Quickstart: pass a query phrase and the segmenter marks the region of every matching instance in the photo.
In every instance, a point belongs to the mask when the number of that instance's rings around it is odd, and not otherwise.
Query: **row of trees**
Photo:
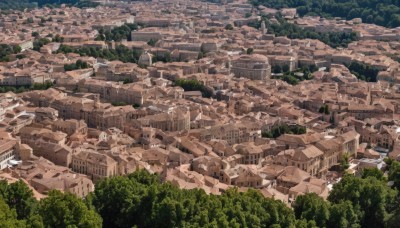
[[[175,86],[179,86],[183,88],[186,91],[201,91],[204,98],[205,97],[209,98],[212,97],[214,95],[214,91],[208,87],[204,85],[200,82],[194,79],[178,79],[174,81]]]
[[[345,0],[347,1],[339,0],[250,0],[255,5],[262,5],[273,8],[296,8],[300,16],[309,15],[317,15],[329,18],[334,17],[339,17],[347,19],[362,18],[363,22],[370,23],[393,28],[400,26],[400,0]]]
[[[69,193],[65,194],[55,191],[50,192],[48,197],[40,201],[35,200],[31,190],[21,181],[9,185],[4,181],[0,181],[0,227],[128,227],[259,227],[296,227],[300,228],[313,227],[364,227],[368,228],[385,227],[398,227],[400,219],[399,197],[400,177],[400,163],[388,159],[389,169],[389,175],[387,179],[379,169],[367,169],[363,171],[360,177],[345,175],[340,182],[334,185],[327,202],[314,193],[298,196],[293,205],[293,210],[280,201],[263,197],[260,192],[251,189],[244,193],[240,192],[235,188],[230,189],[221,195],[208,195],[202,190],[197,189],[187,190],[180,189],[168,183],[161,183],[157,175],[152,175],[143,170],[124,176],[113,177],[101,181],[96,184],[95,191],[82,200]],[[394,182],[392,187],[388,187],[387,180]]]
[[[277,36],[286,36],[292,39],[317,39],[321,41],[334,48],[339,47],[347,47],[347,45],[353,41],[357,40],[357,36],[356,33],[334,32],[330,32],[326,33],[316,32],[309,29],[305,29],[293,23],[290,23],[280,16],[276,16],[279,23],[272,23],[265,17],[261,20],[264,20],[269,34],[274,34]],[[254,23],[255,22],[249,23],[249,25],[258,29],[261,27],[261,21]]]
[[[139,51],[132,50],[123,45],[119,45],[114,49],[103,49],[92,47],[73,48],[69,46],[65,45],[61,45],[58,51],[58,53],[76,53],[81,55],[82,56],[90,56],[96,58],[101,58],[106,59],[111,61],[118,60],[124,62],[129,62],[136,63],[138,62],[139,58],[142,53]]]
[[[262,132],[262,137],[267,138],[276,138],[282,135],[283,134],[297,134],[295,135],[305,134],[306,132],[306,127],[298,125],[291,125],[284,124],[277,126],[273,127],[270,131],[266,131]]]
[[[0,86],[0,93],[12,92],[16,93],[20,93],[33,90],[46,90],[50,88],[54,85],[53,82],[49,81],[48,81],[44,83],[35,83],[31,86],[16,86],[18,87],[12,86]]]
[[[65,64],[64,66],[64,70],[67,71],[71,71],[81,69],[85,69],[89,68],[89,66],[87,62],[81,60],[77,60],[75,63],[69,64]]]

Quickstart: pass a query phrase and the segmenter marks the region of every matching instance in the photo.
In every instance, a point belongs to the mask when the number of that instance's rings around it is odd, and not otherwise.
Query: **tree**
[[[0,227],[9,228],[21,228],[26,227],[25,221],[21,221],[17,219],[17,215],[15,211],[15,210],[9,208],[9,207],[4,201],[4,200],[0,198]]]
[[[329,115],[330,114],[329,110],[329,106],[326,104],[324,108],[324,114]]]
[[[280,65],[276,65],[274,66],[273,67],[273,73],[277,73],[275,74],[279,73],[282,73],[282,69]]]
[[[394,187],[398,190],[400,190],[400,162],[399,162],[392,160],[387,160],[385,161],[390,161],[390,163],[388,162],[390,166],[388,174],[388,177],[389,181],[393,181],[394,183],[393,187]]]
[[[385,219],[389,216],[392,211],[393,205],[391,205],[395,200],[397,192],[388,187],[385,183],[373,177],[367,177],[365,180],[351,175],[345,175],[341,181],[333,186],[333,188],[328,198],[331,203],[338,204],[344,201],[350,201],[359,216],[361,227],[383,227],[385,223]]]
[[[294,206],[294,211],[297,219],[304,219],[308,221],[312,220],[316,222],[317,226],[322,227],[326,227],[327,223],[329,219],[329,204],[323,199],[316,194],[312,193],[303,195],[297,197]]]
[[[246,51],[248,55],[251,55],[254,51],[254,49],[252,48],[248,48],[247,51]]]
[[[285,72],[289,72],[290,71],[290,67],[288,65],[284,65],[283,67],[282,65],[282,71]]]
[[[9,184],[5,181],[0,181],[0,197],[7,203],[9,207],[16,210],[18,219],[26,219],[30,217],[33,213],[35,209],[37,202],[35,198],[33,198],[33,193],[24,182],[20,181],[14,182],[16,183]]]
[[[377,168],[364,168],[361,173],[361,178],[365,179],[369,177],[374,177],[379,180],[386,182],[387,181],[385,177],[383,172]]]
[[[82,200],[78,198],[74,195],[70,193],[62,193],[58,191],[51,191],[47,198],[41,200],[40,202],[39,213],[42,215],[44,224],[49,227],[102,227],[102,220],[100,216],[93,210],[91,210],[84,204]]]
[[[250,18],[252,15],[252,13],[249,13],[249,12],[245,14],[245,18]]]
[[[232,24],[228,24],[225,26],[225,30],[233,30],[234,28]]]
[[[340,167],[342,171],[346,170],[350,167],[349,162],[350,157],[348,153],[347,152],[343,154],[340,160]]]
[[[337,204],[333,204],[330,208],[330,216],[329,220],[327,224],[327,227],[335,228],[350,227],[357,228],[355,227],[360,227],[359,222],[359,211],[356,211],[350,201],[345,201]]]
[[[149,45],[154,47],[157,42],[157,40],[150,39],[147,43]]]
[[[34,32],[33,31],[31,35],[34,37],[38,37],[39,35],[39,33],[35,31]]]
[[[323,104],[319,109],[319,113],[324,113],[325,111],[325,107]]]

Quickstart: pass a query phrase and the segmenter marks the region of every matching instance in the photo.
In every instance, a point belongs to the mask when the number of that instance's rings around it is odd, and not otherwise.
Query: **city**
[[[184,0],[123,1],[97,0],[76,5],[66,4],[37,6],[28,10],[5,10],[0,6],[0,149],[0,178],[4,185],[22,182],[29,188],[35,201],[44,201],[54,194],[71,193],[79,200],[93,197],[95,207],[109,183],[121,176],[159,179],[161,187],[167,183],[179,189],[204,192],[209,197],[224,197],[232,191],[242,194],[258,194],[289,209],[294,208],[293,223],[278,220],[269,224],[281,227],[396,227],[400,219],[400,211],[388,204],[396,204],[400,185],[400,49],[400,28],[367,23],[361,18],[346,19],[337,17],[327,18],[315,15],[300,16],[296,7],[273,8],[245,1],[206,1]],[[338,186],[364,180],[382,187],[383,195],[360,190],[360,195],[376,194],[384,198],[387,206],[379,212],[377,204],[357,205],[362,208],[372,207],[354,216],[352,225],[350,215],[345,215],[349,224],[327,219],[327,223],[298,212],[302,201],[314,197],[329,206],[328,213],[333,217],[335,206],[354,200],[341,199]],[[103,218],[103,227],[179,227],[193,225],[189,220],[185,223],[145,223],[134,219],[124,222],[103,217],[111,211],[97,211]],[[210,219],[211,227],[236,227],[230,219],[227,225]],[[42,227],[61,227],[74,224],[47,224],[43,216]],[[74,227],[102,227],[97,223],[82,223]],[[256,222],[235,220],[238,228]],[[18,219],[25,219],[16,208]],[[194,226],[209,226],[200,223]]]

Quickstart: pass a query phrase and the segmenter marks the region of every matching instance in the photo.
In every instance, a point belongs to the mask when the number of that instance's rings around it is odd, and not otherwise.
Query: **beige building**
[[[116,161],[107,155],[98,153],[98,152],[90,150],[79,150],[74,153],[72,157],[72,170],[75,172],[87,175],[94,181],[97,181],[104,178],[118,175],[118,165]]]
[[[190,128],[190,112],[189,110],[185,110],[181,108],[176,108],[171,110],[166,113],[157,114],[153,115],[149,115],[138,119],[138,121],[141,125],[143,127],[150,127],[160,129],[163,131],[174,131],[189,130]]]
[[[316,147],[312,145],[305,147],[301,147],[294,149],[285,150],[279,153],[274,159],[274,163],[278,165],[289,166],[294,166],[302,170],[307,172],[313,176],[319,175],[319,173],[324,165],[320,163],[323,158],[324,153]]]
[[[255,54],[253,55],[242,55],[233,59],[231,62],[231,72],[234,76],[239,78],[241,77],[248,78],[252,80],[265,80],[271,77],[271,67],[267,57],[262,55]]]
[[[16,152],[16,141],[12,140],[0,140],[0,170],[1,170],[8,167],[8,162],[13,159],[15,158]]]

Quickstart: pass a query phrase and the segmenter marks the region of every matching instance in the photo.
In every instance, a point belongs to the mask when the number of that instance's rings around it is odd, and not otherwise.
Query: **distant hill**
[[[251,0],[249,1],[255,5],[263,5],[272,8],[297,8],[298,12],[300,16],[309,15],[317,15],[329,18],[330,17],[339,17],[347,19],[362,18],[363,22],[367,23],[371,23],[391,28],[400,26],[400,0],[325,0]]]

